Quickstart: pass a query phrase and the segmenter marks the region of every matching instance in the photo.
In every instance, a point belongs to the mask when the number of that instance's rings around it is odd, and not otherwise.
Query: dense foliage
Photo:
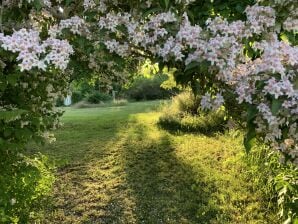
[[[87,99],[89,103],[98,104],[102,102],[108,101],[112,100],[112,97],[109,95],[105,93],[95,92],[92,93],[92,94],[88,96],[88,99]]]
[[[47,197],[52,191],[52,185],[54,181],[53,168],[45,156],[37,155],[31,158],[21,154],[17,154],[10,152],[5,152],[1,151],[0,164],[1,175],[0,176],[0,183],[1,187],[0,196],[0,223],[29,223],[29,219],[34,219],[39,212],[40,206],[44,204]]]
[[[128,87],[122,90],[122,94],[126,97],[130,99],[139,101],[142,100],[150,100],[163,99],[167,99],[174,95],[174,94],[178,92],[178,89],[174,87],[170,89],[166,89],[162,87],[162,84],[168,80],[170,76],[166,75],[156,75],[152,77],[137,76],[130,84]]]

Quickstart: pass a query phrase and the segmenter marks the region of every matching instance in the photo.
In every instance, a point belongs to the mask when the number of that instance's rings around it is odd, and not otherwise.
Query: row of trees
[[[248,151],[257,138],[264,140],[271,148],[280,152],[284,161],[289,161],[297,165],[298,161],[297,130],[298,108],[297,76],[298,52],[296,35],[298,17],[297,12],[298,2],[294,0],[281,1],[271,0],[263,0],[256,4],[254,0],[236,1],[163,0],[155,1],[135,0],[131,1],[125,0],[57,0],[53,1],[45,0],[7,0],[1,2],[0,21],[0,143],[1,169],[16,166],[16,161],[23,160],[20,154],[30,140],[43,142],[52,138],[48,132],[58,127],[60,112],[55,110],[55,101],[60,95],[65,95],[70,81],[95,74],[108,85],[114,82],[123,83],[132,72],[147,59],[159,64],[160,70],[166,67],[175,71],[174,75],[177,82],[191,88],[201,102],[202,109],[217,109],[224,105],[230,116],[243,122],[247,132],[244,144]],[[0,212],[6,220],[11,221],[12,217],[18,217],[17,212],[11,210],[12,198],[22,204],[20,197],[11,186],[17,182],[18,176],[5,175],[0,173],[0,185],[6,187],[1,191]]]

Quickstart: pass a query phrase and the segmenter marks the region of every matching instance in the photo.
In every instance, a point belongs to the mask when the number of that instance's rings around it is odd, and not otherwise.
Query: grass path
[[[124,107],[114,108],[68,109],[63,118],[64,126],[56,132],[57,143],[46,146],[43,152],[56,162],[57,168],[57,179],[51,201],[45,209],[42,223],[150,223],[180,223],[274,223],[274,215],[267,212],[262,203],[260,192],[256,191],[244,174],[247,169],[241,159],[243,155],[240,137],[233,138],[231,134],[217,135],[210,137],[202,135],[186,134],[174,135],[158,128],[156,123],[160,114],[154,110],[159,102],[148,102],[144,103],[133,103]]]

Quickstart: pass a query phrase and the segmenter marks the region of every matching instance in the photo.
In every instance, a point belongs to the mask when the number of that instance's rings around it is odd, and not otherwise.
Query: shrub
[[[19,153],[9,152],[10,151],[5,152],[1,151],[0,153],[5,153],[5,158],[2,154],[0,157],[0,171],[1,169],[0,178],[0,223],[29,223],[29,219],[36,215],[46,197],[51,191],[54,180],[54,177],[51,166],[46,157],[40,154],[32,158],[27,157]]]
[[[172,131],[195,132],[197,132],[205,134],[211,134],[215,132],[220,132],[224,131],[226,122],[225,121],[223,112],[219,112],[217,113],[213,112],[206,115],[193,115],[185,113],[186,114],[175,114],[167,113],[162,115],[159,120],[158,123],[161,127]]]
[[[170,105],[163,107],[162,114],[159,119],[158,124],[163,128],[173,131],[198,132],[205,134],[211,134],[215,132],[219,132],[224,131],[226,123],[225,116],[225,112],[222,110],[215,112],[204,113],[199,110],[199,102],[193,94],[189,92],[184,92],[174,97]]]
[[[173,108],[177,108],[178,112],[187,113],[195,115],[198,114],[199,111],[200,101],[198,98],[196,98],[192,92],[183,92],[173,98],[172,105]]]
[[[142,100],[149,100],[164,99],[169,98],[174,94],[172,93],[177,93],[178,90],[174,89],[175,90],[167,90],[161,87],[161,84],[166,80],[167,80],[168,76],[164,75],[160,76],[156,76],[152,78],[140,77],[139,77],[133,81],[133,82],[129,88],[123,91],[123,94],[127,97],[131,99],[139,101]]]
[[[73,91],[72,94],[71,99],[72,97],[72,104],[78,103],[79,102],[83,100],[84,96],[81,91]]]
[[[94,84],[92,84],[84,80],[77,80],[72,82],[72,88],[75,92],[79,92],[82,94],[80,95],[86,96],[93,93],[95,89]]]
[[[94,92],[90,95],[88,96],[87,101],[90,103],[94,104],[98,104],[102,102],[111,101],[112,99],[113,98],[109,95],[105,93],[101,93],[96,91],[97,92]]]

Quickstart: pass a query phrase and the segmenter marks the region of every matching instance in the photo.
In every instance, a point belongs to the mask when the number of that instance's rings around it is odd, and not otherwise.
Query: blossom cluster
[[[206,94],[202,96],[201,103],[201,105],[202,109],[211,110],[215,110],[215,111],[219,109],[224,103],[224,99],[221,93],[217,93],[214,98],[208,93],[206,93]]]
[[[96,7],[96,2],[95,4],[94,0],[84,0],[84,1],[83,5],[85,10],[91,9],[95,7]]]
[[[187,5],[191,4],[192,3],[196,1],[194,0],[175,0],[175,2],[180,4]]]
[[[148,21],[135,21],[129,13],[116,13],[111,12],[100,18],[98,24],[100,29],[104,29],[112,33],[116,33],[121,36],[125,36],[125,34],[119,34],[118,28],[122,26],[126,27],[128,34],[128,40],[124,43],[119,41],[113,40],[108,39],[105,44],[110,52],[119,52],[121,57],[127,56],[130,51],[127,47],[132,47],[131,43],[138,47],[141,46],[143,49],[148,50],[155,55],[163,54],[166,57],[165,53],[161,53],[162,49],[158,44],[161,39],[165,39],[169,32],[162,26],[168,23],[173,23],[177,21],[176,16],[171,12],[163,13],[152,16],[150,18]],[[181,49],[175,45],[176,43],[172,44],[169,38],[166,49],[170,49],[170,53],[177,53],[177,60],[181,55]],[[127,55],[124,55],[126,51]]]
[[[248,6],[245,11],[247,16],[247,20],[250,25],[250,27],[253,31],[254,33],[259,34],[266,30],[267,28],[274,27],[275,25],[275,20],[276,18],[274,9],[268,6],[264,6],[254,5],[252,6]]]
[[[59,35],[60,35],[64,29],[69,29],[71,33],[75,34],[76,35],[84,35],[88,37],[90,37],[90,34],[87,23],[86,24],[85,20],[77,16],[74,16],[68,19],[62,20],[61,20],[59,24],[57,26],[57,24],[51,27],[48,32],[51,37],[56,38],[58,34]]]
[[[46,70],[48,65],[52,64],[58,69],[64,70],[67,66],[69,60],[69,56],[73,53],[73,49],[71,45],[65,40],[60,40],[51,37],[42,42],[38,31],[34,30],[21,29],[21,30],[15,32],[11,35],[5,35],[0,32],[0,46],[5,50],[10,51],[18,54],[17,61],[20,61],[19,66],[21,71],[30,70],[35,67],[39,69]]]
[[[130,21],[130,19],[131,15],[127,13],[121,14],[123,13],[118,13],[116,14],[112,12],[111,13],[107,13],[104,17],[101,17],[98,23],[100,29],[102,29],[104,28],[110,31],[115,32],[117,27],[124,24],[128,24]]]
[[[84,0],[83,5],[83,6],[86,11],[89,10],[95,10],[99,12],[104,13],[107,11],[108,7],[108,5],[112,4],[117,5],[118,3],[118,1],[116,0],[110,1],[112,0],[101,0],[97,1],[91,0]]]
[[[298,18],[295,18],[289,17],[284,21],[283,25],[284,29],[291,32],[292,31],[298,32]]]
[[[282,28],[287,31],[292,32],[297,32],[298,30],[298,11],[297,9],[298,5],[298,1],[296,0],[259,0],[260,4],[261,3],[269,4],[272,7],[277,11],[280,13],[277,16],[279,20],[282,24]],[[278,24],[279,30],[281,24]]]
[[[175,0],[176,5],[177,4],[180,4],[186,6],[196,1],[194,0]],[[146,3],[146,5],[149,7],[147,8],[151,7],[151,6],[153,2],[152,0],[147,0]]]
[[[115,53],[122,57],[124,57],[128,54],[129,50],[129,47],[127,43],[121,44],[117,41],[115,40],[108,40],[110,41],[106,41],[105,44],[110,53]]]

